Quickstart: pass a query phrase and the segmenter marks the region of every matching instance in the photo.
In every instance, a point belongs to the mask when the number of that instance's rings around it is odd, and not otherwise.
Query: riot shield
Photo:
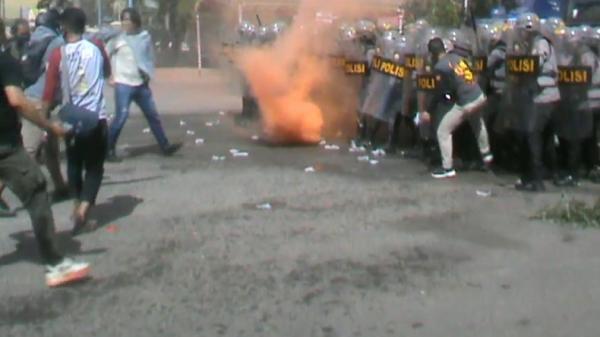
[[[592,81],[592,67],[582,63],[582,57],[586,47],[583,43],[583,38],[581,28],[568,28],[565,35],[560,35],[560,41],[555,47],[557,57],[559,74],[558,79],[558,84],[561,95],[561,100],[557,111],[554,116],[557,135],[562,138],[569,140],[578,140],[586,138],[591,135],[593,122],[593,116],[591,110],[588,105],[588,94]]]
[[[389,108],[393,98],[394,88],[398,82],[403,80],[406,75],[405,67],[394,59],[395,41],[395,37],[391,32],[383,34],[378,42],[377,52],[371,63],[371,72],[364,102],[361,111],[363,113],[383,122],[392,122],[396,113]]]

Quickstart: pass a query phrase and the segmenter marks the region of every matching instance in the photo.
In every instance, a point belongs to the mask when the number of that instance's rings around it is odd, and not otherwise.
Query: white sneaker
[[[494,158],[492,153],[489,152],[483,155],[482,156],[483,162],[486,167],[490,166],[493,162]]]
[[[49,287],[55,287],[78,281],[87,278],[90,272],[90,267],[89,263],[83,262],[77,262],[68,258],[64,258],[58,265],[46,265],[46,282]]]
[[[450,178],[454,178],[456,176],[456,172],[454,169],[450,169],[438,168],[432,172],[432,177],[438,179]]]

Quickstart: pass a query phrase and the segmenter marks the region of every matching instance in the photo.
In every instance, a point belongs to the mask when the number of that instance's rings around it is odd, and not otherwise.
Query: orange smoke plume
[[[337,86],[345,85],[333,79],[340,78],[338,69],[333,66],[331,58],[336,52],[337,28],[330,24],[320,23],[315,19],[317,10],[330,13],[340,18],[354,19],[352,13],[360,13],[359,7],[353,5],[355,0],[328,0],[325,5],[319,0],[305,0],[300,3],[297,14],[291,27],[271,45],[247,49],[240,54],[236,62],[244,74],[261,109],[264,133],[271,142],[282,144],[312,144],[320,141],[327,122],[333,120],[330,115],[353,112],[352,108],[340,113],[342,105],[340,100],[348,100],[348,97],[330,97],[340,94],[340,90],[332,90],[332,82]],[[345,119],[354,119],[351,114]]]

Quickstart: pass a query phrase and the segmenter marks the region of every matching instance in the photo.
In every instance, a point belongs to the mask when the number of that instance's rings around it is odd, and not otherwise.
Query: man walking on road
[[[160,120],[149,84],[154,74],[154,57],[153,46],[150,34],[141,28],[142,23],[140,15],[135,9],[127,8],[121,14],[123,33],[109,42],[107,48],[111,59],[113,74],[111,82],[115,87],[115,96],[116,116],[110,127],[109,138],[109,161],[116,162],[120,160],[116,154],[116,145],[120,134],[128,118],[130,106],[133,101],[138,105],[144,114],[163,154],[168,157],[180,149],[181,144],[170,144]]]
[[[54,50],[64,45],[64,39],[59,33],[59,13],[54,8],[40,15],[36,21],[38,25],[33,33],[30,44],[30,49],[40,55],[29,55],[30,58],[39,59],[39,62],[31,60],[27,62],[32,62],[30,72],[33,77],[34,83],[28,86],[25,91],[27,97],[39,110],[41,107],[42,97],[46,80],[47,68],[50,56]],[[45,152],[44,160],[54,186],[53,198],[55,201],[66,200],[69,196],[68,186],[61,173],[59,156],[60,150],[58,139],[51,134],[45,139],[43,131],[24,120],[22,132],[25,150],[34,158],[38,158],[42,147]],[[60,103],[60,94],[58,94],[52,102],[49,111],[50,113]],[[49,118],[49,112],[45,117]]]
[[[61,15],[61,23],[65,36],[65,46],[54,50],[49,60],[46,82],[43,98],[43,112],[47,111],[54,101],[56,94],[62,90],[63,94],[63,109],[68,105],[85,116],[85,120],[94,120],[93,126],[85,132],[78,133],[76,130],[66,138],[67,167],[69,184],[75,196],[75,203],[73,213],[74,226],[72,234],[77,236],[85,227],[90,208],[95,202],[103,179],[107,140],[107,130],[105,102],[103,91],[105,80],[110,74],[110,64],[103,47],[83,39],[86,22],[86,16],[80,8],[67,8]]]
[[[48,286],[57,286],[86,277],[89,273],[89,264],[74,261],[61,255],[56,247],[54,221],[47,192],[45,179],[39,168],[23,148],[21,139],[19,115],[30,121],[39,127],[59,136],[63,136],[65,132],[58,124],[51,124],[26,98],[21,88],[23,81],[17,61],[6,51],[1,51],[0,57],[0,178],[15,194],[21,201],[30,216],[40,254],[46,266],[46,282]],[[5,41],[4,30],[4,24],[0,19],[0,45],[4,45]]]

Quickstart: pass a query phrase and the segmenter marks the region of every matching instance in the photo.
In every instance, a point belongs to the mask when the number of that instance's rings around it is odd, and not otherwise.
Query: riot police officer
[[[588,28],[583,30],[582,39],[582,44],[586,47],[581,56],[583,64],[591,65],[592,71],[592,77],[590,89],[588,95],[588,100],[589,107],[593,114],[594,119],[592,136],[589,140],[586,145],[590,168],[589,178],[596,183],[600,183],[600,28],[594,29]]]
[[[396,33],[392,31],[385,31],[377,41],[377,52],[371,63],[371,73],[364,101],[361,108],[361,112],[367,116],[367,145],[372,145],[375,140],[375,136],[383,124],[393,127],[397,111],[391,108],[395,100],[401,99],[396,89],[401,86],[401,82],[405,76],[405,72],[403,63],[394,60],[396,37]]]
[[[593,116],[589,104],[588,92],[592,81],[593,68],[597,67],[594,58],[589,55],[590,50],[583,42],[583,35],[586,28],[566,28],[566,34],[560,34],[560,42],[556,48],[559,73],[558,84],[561,94],[561,102],[555,116],[556,133],[560,137],[561,143],[565,145],[567,161],[566,173],[555,182],[560,186],[574,186],[578,185],[580,162],[582,152],[581,143],[592,135]]]
[[[245,79],[242,79],[242,112],[240,118],[236,119],[236,122],[243,123],[247,121],[258,117],[259,113],[259,108],[256,99],[252,93],[250,86]],[[245,47],[254,45],[258,40],[258,28],[252,22],[244,21],[238,26],[238,33],[241,45]]]
[[[541,34],[540,18],[534,13],[523,13],[518,17],[512,37],[507,49],[507,68],[508,80],[505,98],[511,104],[509,109],[505,110],[510,120],[510,127],[520,134],[521,144],[520,165],[521,177],[515,186],[519,191],[545,191],[543,181],[544,176],[543,151],[545,145],[550,159],[551,170],[555,170],[554,133],[551,126],[551,117],[560,99],[560,93],[557,86],[558,72],[557,62],[554,48],[550,40]]]

